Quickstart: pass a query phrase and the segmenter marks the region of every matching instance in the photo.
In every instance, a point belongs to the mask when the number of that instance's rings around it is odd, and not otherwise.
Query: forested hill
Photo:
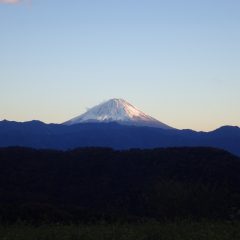
[[[15,147],[0,149],[0,220],[5,222],[20,219],[28,221],[89,221],[95,219],[130,219],[151,218],[160,219],[185,217],[202,218],[238,218],[240,206],[240,159],[225,151],[211,148],[169,148],[163,149],[116,151],[106,148],[85,148],[69,151],[39,150]]]

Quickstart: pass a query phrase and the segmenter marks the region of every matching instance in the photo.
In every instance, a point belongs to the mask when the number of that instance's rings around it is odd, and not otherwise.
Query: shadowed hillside
[[[141,127],[121,125],[115,122],[105,123],[84,123],[68,126],[61,124],[48,124],[38,121],[22,122],[24,123],[5,121],[0,121],[0,147],[18,146],[42,149],[52,149],[67,150],[82,147],[108,147],[116,149],[124,149],[139,148],[143,149],[165,147],[197,147],[201,146],[219,148],[223,149],[239,156],[240,156],[240,128],[232,126],[225,126],[210,132],[197,132],[190,130],[165,129],[150,127]]]
[[[0,220],[4,222],[11,222],[20,219],[32,222],[42,221],[46,222],[73,221],[94,221],[100,219],[104,219],[108,221],[119,220],[128,220],[153,218],[158,220],[189,217],[193,218],[226,219],[238,218],[240,206],[240,159],[222,150],[207,148],[170,148],[164,149],[116,151],[106,148],[86,148],[69,151],[38,150],[13,147],[0,149]]]

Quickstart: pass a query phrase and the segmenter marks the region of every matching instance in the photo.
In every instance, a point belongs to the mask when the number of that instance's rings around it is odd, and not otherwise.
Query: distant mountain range
[[[197,132],[190,130],[178,130],[174,129],[168,130],[159,128],[145,127],[127,126],[112,122],[108,123],[84,123],[72,125],[54,124],[48,124],[38,121],[22,122],[24,123],[12,122],[4,120],[0,122],[0,147],[15,146],[20,146],[38,148],[59,149],[64,150],[79,147],[95,146],[102,147],[110,147],[116,149],[143,148],[168,147],[179,146],[207,146],[221,148],[240,156],[240,127],[225,126],[210,132]]]
[[[84,114],[62,124],[46,124],[40,121],[16,122],[4,120],[0,122],[0,147],[15,146],[20,146],[38,148],[56,149],[65,150],[80,147],[96,146],[99,147],[110,147],[116,149],[143,148],[168,147],[193,146],[200,146],[215,147],[223,149],[240,156],[240,128],[233,126],[225,126],[210,132],[198,132],[191,130],[181,130],[175,129],[145,114],[122,99],[112,99],[91,109]]]

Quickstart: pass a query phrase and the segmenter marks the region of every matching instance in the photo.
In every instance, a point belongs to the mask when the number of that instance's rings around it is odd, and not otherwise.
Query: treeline
[[[0,149],[0,221],[5,224],[20,220],[33,223],[46,222],[90,222],[102,220],[107,221],[144,221],[148,219],[162,220],[180,218],[236,219],[240,217],[240,159],[224,151],[210,148],[174,148],[143,150],[136,149],[125,151],[116,151],[106,148],[85,148],[68,151],[38,150],[23,148],[14,147]]]

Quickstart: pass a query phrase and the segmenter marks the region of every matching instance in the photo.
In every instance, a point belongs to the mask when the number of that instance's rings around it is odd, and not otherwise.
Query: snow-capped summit
[[[81,123],[94,122],[115,122],[126,125],[142,126],[155,127],[166,129],[173,129],[171,127],[144,113],[136,108],[132,105],[126,101],[122,99],[118,99],[114,98],[109,100],[94,107],[90,109],[83,114],[72,119],[64,123],[64,124],[68,125],[72,125]]]

